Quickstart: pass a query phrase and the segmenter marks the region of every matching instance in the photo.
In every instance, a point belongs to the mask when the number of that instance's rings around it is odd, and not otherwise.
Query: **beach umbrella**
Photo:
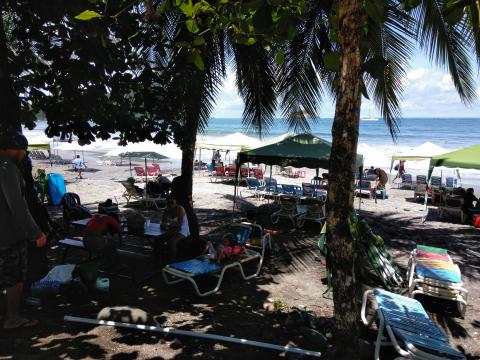
[[[146,183],[147,181],[147,159],[157,160],[161,160],[168,159],[168,157],[154,151],[129,151],[122,153],[121,153],[117,155],[123,158],[128,156],[129,160],[130,170],[130,175],[132,175],[131,162],[131,158],[144,158],[145,160],[145,171]]]

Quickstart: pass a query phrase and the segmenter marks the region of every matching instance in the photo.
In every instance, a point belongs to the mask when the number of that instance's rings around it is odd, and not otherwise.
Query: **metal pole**
[[[148,181],[147,166],[147,159],[145,156],[145,187],[146,189],[146,185]]]
[[[248,345],[273,350],[282,351],[317,357],[321,357],[321,353],[316,351],[311,351],[286,345],[284,346],[279,345],[232,337],[184,330],[181,330],[169,327],[165,328],[158,326],[141,325],[119,322],[99,320],[68,316],[64,316],[64,321],[76,322],[94,325],[114,326],[116,327],[161,333],[166,333],[193,337],[244,345]]]
[[[129,155],[129,164],[130,172],[130,176],[132,176],[132,167],[131,158]]]
[[[274,165],[270,165],[270,179],[269,186],[272,182],[272,166]],[[269,205],[269,202],[270,198],[267,198],[267,205]]]

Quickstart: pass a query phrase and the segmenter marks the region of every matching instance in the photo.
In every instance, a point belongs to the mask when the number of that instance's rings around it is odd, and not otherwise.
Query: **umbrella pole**
[[[147,159],[145,156],[145,187],[146,189],[146,185],[148,180],[147,165]]]
[[[130,176],[132,176],[132,168],[131,157],[129,157],[129,162]]]
[[[272,166],[274,165],[270,165],[270,180],[269,184],[273,183],[272,182]],[[268,196],[267,200],[267,204],[269,205],[269,201],[270,199]],[[268,189],[267,190],[268,192]]]

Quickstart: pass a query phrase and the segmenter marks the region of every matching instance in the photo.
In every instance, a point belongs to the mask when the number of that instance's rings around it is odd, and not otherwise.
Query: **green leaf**
[[[452,25],[459,23],[462,18],[464,14],[463,9],[461,8],[451,8],[453,9],[449,9],[445,14],[445,18],[447,22],[448,23]]]
[[[258,41],[255,38],[251,37],[250,37],[245,41],[245,45],[253,45]]]
[[[385,17],[385,10],[384,5],[385,7],[383,0],[367,0],[364,5],[366,13],[367,13],[369,17],[377,23],[379,24],[383,22]]]
[[[100,14],[94,11],[88,10],[86,10],[84,11],[76,16],[75,15],[75,19],[80,20],[87,21],[96,18],[100,18],[104,17]]]
[[[188,21],[187,19],[185,23],[188,30],[189,31],[192,33],[197,33],[199,30],[199,28],[196,20],[192,19],[189,19]]]
[[[194,7],[192,1],[193,0],[188,0],[188,2],[182,2],[179,7],[182,12],[188,17],[189,17],[193,16],[194,12]]]
[[[193,45],[196,46],[201,46],[205,45],[205,39],[202,37],[196,37],[193,42]]]
[[[204,62],[201,56],[198,52],[195,52],[193,61],[195,65],[198,69],[203,71],[205,68]]]
[[[328,53],[323,56],[323,61],[326,69],[332,71],[339,71],[340,69],[340,54],[337,52],[331,52],[333,53]]]
[[[275,56],[275,62],[279,65],[283,64],[283,63],[285,59],[285,54],[283,50],[279,50]]]

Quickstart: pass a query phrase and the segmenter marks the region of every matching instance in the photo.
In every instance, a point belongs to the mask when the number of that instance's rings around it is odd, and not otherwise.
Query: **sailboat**
[[[360,121],[377,121],[380,119],[376,117],[372,117],[371,114],[371,102],[369,102],[369,116],[367,117],[361,117]]]

